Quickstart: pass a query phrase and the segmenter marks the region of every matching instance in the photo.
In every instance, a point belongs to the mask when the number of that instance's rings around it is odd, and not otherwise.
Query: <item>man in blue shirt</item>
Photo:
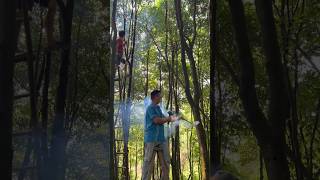
[[[157,153],[160,161],[162,171],[161,178],[163,180],[169,180],[169,171],[170,161],[169,152],[168,148],[167,141],[164,135],[164,124],[168,122],[172,122],[178,119],[176,116],[172,116],[164,117],[161,110],[159,105],[158,105],[161,101],[162,96],[160,90],[155,90],[151,92],[151,97],[152,103],[147,108],[145,118],[144,143],[145,141],[145,154],[143,167],[142,174],[142,180],[151,180],[152,170],[153,172],[155,154]]]

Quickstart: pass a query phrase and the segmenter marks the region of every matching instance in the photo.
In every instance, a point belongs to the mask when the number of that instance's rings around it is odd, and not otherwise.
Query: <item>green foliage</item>
[[[69,85],[66,110],[68,120],[66,124],[68,139],[66,152],[68,156],[66,169],[67,179],[104,179],[109,168],[106,161],[108,152],[106,134],[106,118],[110,109],[109,94],[110,62],[110,49],[107,42],[109,38],[109,12],[104,1],[82,0],[75,2],[73,24],[71,61],[69,77]],[[314,174],[320,170],[320,154],[318,150],[320,145],[319,127],[313,136],[320,90],[319,57],[320,45],[319,26],[320,6],[318,0],[307,0],[302,4],[295,0],[289,2],[291,7],[297,7],[295,13],[291,14],[292,22],[284,22],[285,28],[290,28],[290,32],[282,33],[280,7],[282,1],[277,0],[273,6],[281,52],[287,59],[282,61],[288,70],[288,77],[293,88],[296,83],[297,112],[299,121],[298,128],[298,138],[302,155],[302,161],[307,169],[312,164]],[[259,148],[247,122],[239,94],[239,88],[231,74],[239,78],[240,67],[235,42],[228,2],[219,0],[217,14],[217,40],[218,48],[216,74],[216,106],[219,129],[218,134],[221,145],[222,167],[242,179],[257,179],[259,175]],[[154,89],[162,88],[164,105],[168,103],[170,86],[169,73],[173,66],[175,73],[174,78],[177,82],[178,104],[181,113],[190,121],[195,120],[185,94],[185,85],[181,62],[181,47],[176,24],[174,1],[161,0],[151,1],[138,0],[137,5],[136,48],[134,54],[133,85],[133,102],[141,102],[145,97],[147,74],[147,58],[148,60],[148,94]],[[196,36],[193,49],[201,91],[202,122],[208,135],[210,131],[209,127],[210,89],[210,57],[208,11],[208,0],[197,0],[195,22],[193,22],[194,2],[182,0],[182,13],[186,38],[191,40],[196,26]],[[248,35],[254,63],[256,89],[260,107],[266,115],[269,103],[269,85],[264,54],[262,46],[261,29],[257,18],[255,5],[249,1],[244,4]],[[196,130],[181,127],[179,132],[180,142],[181,176],[185,179],[200,179],[200,157],[199,141]],[[143,156],[143,117],[132,115],[129,142],[129,162],[131,179],[141,179]],[[60,64],[60,52],[55,50],[52,54],[52,64],[49,93],[49,103],[48,142],[50,142],[52,125]],[[35,51],[39,48],[40,55],[37,60],[43,61],[46,38],[41,29],[41,16],[43,21],[45,10],[35,6],[32,12],[32,38]],[[30,106],[27,98],[15,101],[13,128],[14,132],[26,132],[30,125]],[[126,40],[133,36],[130,28],[132,1],[118,0],[116,29],[123,29],[126,20]],[[26,92],[29,88],[26,65],[19,64],[15,65],[15,90],[16,94]],[[13,167],[20,167],[23,160],[28,137],[13,139],[14,152]],[[55,23],[55,39],[60,40],[58,12]],[[23,28],[18,45],[19,50],[25,48]],[[291,174],[294,174],[294,166],[291,159],[290,164]],[[288,33],[288,45],[283,41]],[[190,74],[190,65],[187,60],[187,69]],[[168,9],[168,16],[166,21],[166,2]],[[175,110],[175,103],[168,108]],[[313,138],[313,150],[309,149]],[[195,92],[191,82],[191,93]],[[116,102],[121,98],[114,96]],[[313,160],[309,159],[313,151]],[[175,58],[172,65],[172,54]],[[292,148],[290,142],[287,147]],[[39,103],[43,98],[39,97]],[[295,75],[297,67],[297,78]],[[315,67],[310,62],[315,63]]]

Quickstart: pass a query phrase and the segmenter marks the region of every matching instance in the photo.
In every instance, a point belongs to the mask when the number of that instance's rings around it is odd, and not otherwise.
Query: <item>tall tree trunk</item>
[[[200,93],[200,88],[198,79],[197,72],[193,55],[193,47],[194,39],[196,35],[196,30],[194,27],[194,33],[193,40],[189,46],[186,41],[184,32],[183,27],[184,27],[182,18],[181,7],[181,0],[175,0],[176,17],[181,46],[181,56],[182,68],[185,80],[185,92],[189,103],[193,110],[194,116],[195,121],[199,121],[199,123],[196,127],[198,138],[200,145],[200,150],[201,168],[202,166],[201,173],[203,179],[209,179],[209,162],[207,158],[208,154],[206,138],[205,130],[202,123],[201,118],[199,103]],[[194,90],[194,97],[192,97],[189,79],[189,75],[187,71],[186,58],[186,52],[190,63],[191,70],[191,74]],[[194,22],[195,24],[195,17]]]
[[[30,127],[32,128],[33,134],[32,138],[34,151],[36,155],[35,160],[36,158],[37,172],[37,176],[40,177],[40,168],[41,164],[40,149],[40,129],[39,125],[37,111],[38,113],[37,106],[37,99],[38,99],[35,74],[34,71],[34,61],[31,32],[31,26],[30,28],[28,9],[27,5],[24,1],[23,5],[24,21],[24,26],[25,34],[27,49],[28,73],[29,86],[30,90],[30,108],[31,112],[30,117]]]
[[[179,113],[180,109],[179,108],[178,89],[178,79],[177,81],[178,73],[178,69],[179,67],[177,58],[175,62],[175,49],[177,47],[175,47],[173,48],[172,49],[172,54],[171,52],[172,58],[171,63],[171,67],[170,69],[172,70],[171,75],[171,85],[174,87],[171,87],[173,96],[171,99],[171,109],[172,107],[173,98],[174,98],[175,106],[175,112],[178,113]],[[180,179],[181,171],[180,149],[180,139],[179,126],[177,126],[175,130],[175,135],[173,139],[174,139],[173,144],[172,143],[174,154],[173,152],[172,158],[174,162],[175,166],[175,170],[173,166],[172,167],[172,176],[173,178],[178,180]],[[176,74],[176,76],[173,75]],[[175,79],[173,78],[176,77]]]
[[[149,60],[150,50],[149,48],[147,52],[146,65],[146,73],[145,88],[145,97],[149,96],[148,95],[149,81]]]
[[[67,94],[68,84],[68,79],[70,59],[71,41],[72,26],[73,14],[74,0],[68,0],[66,5],[60,4],[61,16],[61,28],[62,26],[61,38],[63,46],[64,46],[61,53],[61,60],[59,76],[59,82],[57,90],[55,115],[53,124],[51,145],[50,154],[50,171],[48,179],[56,180],[57,179],[61,180],[65,179],[66,146],[67,142],[67,138],[65,128],[65,119],[66,113],[65,111]]]
[[[263,157],[261,149],[259,149],[259,179],[262,180],[264,179],[263,174],[264,167],[263,166],[264,162],[263,164]]]
[[[286,120],[289,116],[289,104],[288,87],[286,86],[281,58],[280,48],[279,48],[276,29],[273,14],[272,1],[262,0],[255,0],[256,10],[261,27],[262,31],[263,45],[265,53],[267,73],[269,78],[270,100],[268,116],[273,130],[273,134],[276,136],[277,140],[275,138],[274,142],[278,149],[276,156],[271,157],[272,159],[276,158],[277,163],[277,167],[271,167],[275,172],[268,174],[269,178],[277,178],[281,177],[284,179],[289,179],[290,175],[286,153],[286,139],[285,141]],[[268,162],[266,159],[266,165]]]
[[[33,131],[33,136],[28,136],[27,146],[25,152],[23,161],[18,176],[18,180],[23,180],[25,177],[27,171],[27,167],[30,163],[31,155],[33,151],[38,147],[35,146],[37,146],[35,142],[37,137],[35,129],[37,125],[36,105],[35,94],[35,84],[33,74],[34,76],[33,67],[33,57],[30,27],[29,22],[29,17],[26,3],[22,4],[23,11],[25,36],[26,40],[27,47],[28,73],[29,87],[30,95],[29,97],[31,113],[30,116],[30,121],[29,128],[34,130]],[[38,158],[40,157],[35,157]]]
[[[131,60],[129,66],[129,79],[128,86],[126,103],[125,108],[125,116],[123,120],[124,140],[124,159],[123,163],[124,169],[124,178],[127,180],[131,179],[130,178],[129,169],[129,150],[128,146],[130,123],[131,110],[132,100],[133,82],[133,70],[134,62],[135,42],[136,35],[137,17],[138,17],[137,13],[138,11],[137,2],[132,0],[132,6],[134,2],[134,10],[135,8],[134,15],[134,20],[132,29],[133,33],[132,38],[132,47],[130,51],[130,58]]]
[[[42,73],[39,77],[39,82],[37,82],[37,74],[38,62],[35,71],[33,66],[35,65],[34,60],[32,42],[31,32],[29,20],[28,7],[28,3],[24,2],[22,4],[23,18],[25,34],[25,40],[27,48],[27,60],[28,72],[29,90],[30,94],[29,98],[30,106],[30,129],[32,129],[32,136],[28,136],[28,143],[23,162],[22,163],[21,169],[18,176],[18,179],[24,179],[27,171],[26,167],[29,165],[31,157],[30,157],[33,150],[34,150],[35,157],[37,169],[37,175],[40,179],[41,169],[41,164],[40,141],[40,128],[38,120],[37,109],[37,103],[38,95],[37,90],[40,86],[41,79]],[[41,36],[40,40],[41,41]]]
[[[107,91],[107,99],[108,105],[107,112],[107,123],[106,123],[108,147],[107,152],[108,152],[107,157],[107,167],[110,167],[110,173],[107,173],[107,179],[118,179],[117,175],[118,175],[116,159],[115,157],[116,153],[116,148],[114,138],[115,138],[114,129],[114,85],[115,69],[115,65],[117,60],[116,53],[116,45],[117,31],[115,21],[116,23],[117,1],[118,0],[113,0],[112,6],[111,29],[112,35],[110,40],[111,44],[111,59],[108,64],[109,69],[109,73],[107,77],[107,87],[110,87]],[[121,91],[119,92],[120,96],[121,96]],[[120,78],[119,80],[119,86],[120,84]]]
[[[284,89],[285,89],[283,81],[282,66],[279,51],[275,52],[274,60],[270,60],[270,53],[277,50],[269,46],[277,46],[275,34],[269,34],[266,30],[266,19],[269,23],[269,27],[274,28],[274,24],[271,23],[270,17],[262,20],[262,29],[264,41],[264,45],[266,50],[268,75],[269,77],[271,94],[270,99],[269,116],[270,120],[268,122],[259,105],[255,88],[255,84],[253,60],[248,39],[243,4],[241,0],[229,0],[229,2],[235,34],[239,57],[241,73],[240,92],[240,96],[245,110],[245,114],[255,136],[262,151],[267,171],[268,178],[272,180],[283,179],[290,179],[287,158],[285,150],[286,144],[284,133],[285,133],[285,121],[287,110],[287,106],[285,98],[286,96]],[[265,17],[265,8],[259,4],[257,8],[260,13],[259,16]],[[270,40],[265,40],[267,36]],[[269,68],[271,64],[273,69]],[[272,13],[267,15],[269,16],[273,14]],[[267,7],[268,9],[273,7]]]
[[[158,87],[159,85],[159,90],[162,91],[162,61],[160,55],[158,55],[158,60],[159,74],[159,84]]]
[[[298,87],[297,76],[298,72],[297,65],[298,59],[296,49],[295,47],[293,51],[293,55],[295,62],[295,66],[293,84],[293,86],[291,82],[288,61],[290,44],[290,40],[292,25],[292,19],[291,15],[293,10],[289,6],[289,0],[281,0],[280,15],[281,40],[282,52],[282,59],[284,64],[283,68],[285,76],[286,81],[285,81],[288,89],[290,106],[290,120],[288,123],[290,135],[290,139],[293,153],[294,157],[295,170],[297,179],[303,179],[303,165],[299,162],[301,162],[301,155],[298,137],[298,124],[297,99],[296,101],[297,93],[297,85]],[[297,32],[296,39],[299,39]]]
[[[309,171],[308,173],[309,177],[307,178],[312,179],[314,175],[313,171],[314,167],[313,161],[314,159],[314,145],[316,136],[316,132],[318,128],[318,126],[320,119],[320,99],[319,97],[318,101],[316,109],[315,108],[316,113],[314,125],[312,131],[312,133],[309,148],[309,161],[308,165]]]
[[[177,145],[176,139],[177,141],[176,137],[180,136],[176,134],[179,132],[175,132],[177,129],[177,127],[175,127],[174,131],[173,129],[174,133],[175,131],[174,137],[171,138],[172,154],[171,160],[172,170],[172,179],[175,180],[179,179],[179,174],[177,170],[178,164],[176,160],[177,160],[177,148],[176,143]],[[175,68],[168,67],[169,69],[169,80],[168,78],[169,84],[169,96],[167,106],[167,110],[170,103],[170,111],[174,110],[173,109],[172,104],[173,98],[170,97],[172,97],[171,94],[174,93],[175,101],[175,112],[178,113],[177,104],[176,91],[176,87],[174,90],[172,87],[173,83],[171,83],[172,80],[170,74],[171,74],[175,73],[170,70]],[[174,55],[174,50],[172,50],[172,60],[173,62]],[[172,62],[171,66],[175,66],[174,65]],[[173,90],[175,92],[172,92],[172,88]],[[169,64],[168,66],[170,66]]]
[[[12,173],[12,159],[13,155],[12,146],[12,122],[13,100],[13,83],[14,55],[16,40],[16,24],[15,20],[16,14],[16,5],[15,1],[9,0],[0,1],[0,66],[0,122],[1,134],[0,139],[1,147],[4,148],[1,154],[1,160],[0,167],[3,179],[11,179]]]
[[[28,136],[28,138],[26,148],[24,155],[24,157],[22,163],[21,168],[18,175],[18,180],[23,180],[25,177],[27,171],[27,167],[30,163],[30,157],[32,153],[33,149],[32,142],[32,136]]]
[[[220,154],[218,136],[218,121],[216,111],[216,100],[215,95],[216,93],[215,88],[216,84],[215,73],[216,69],[217,51],[218,53],[217,44],[218,46],[217,39],[217,30],[216,32],[217,22],[216,18],[217,10],[217,0],[210,0],[209,9],[209,17],[210,39],[210,176],[214,175],[216,170],[218,170],[220,163]]]
[[[189,143],[188,149],[189,151],[189,168],[190,174],[189,176],[191,180],[193,180],[194,176],[194,172],[193,170],[194,168],[193,163],[194,165],[193,160],[193,153],[192,153],[193,151],[192,146],[193,148],[192,143],[192,130],[190,130],[190,136],[188,141],[188,137],[187,140]]]
[[[41,170],[40,168],[41,174],[40,179],[45,179],[45,176],[48,172],[48,168],[46,163],[48,160],[48,139],[47,135],[48,121],[49,97],[48,99],[50,82],[51,61],[51,52],[50,50],[46,53],[45,66],[45,74],[43,87],[42,92],[42,97],[41,114],[42,122],[41,145],[41,151],[42,165]]]
[[[164,58],[166,62],[168,70],[168,90],[169,88],[168,95],[166,109],[168,109],[171,102],[171,104],[170,108],[172,108],[172,90],[173,86],[171,78],[173,73],[172,68],[173,64],[172,63],[170,67],[170,65],[168,55],[168,4],[167,0],[165,2],[165,51],[164,55],[166,57]],[[170,109],[171,111],[173,110],[171,109]]]
[[[137,174],[138,168],[137,170],[138,164],[138,142],[136,142],[135,149],[136,154],[135,155],[135,178],[134,179],[136,180],[137,178]]]

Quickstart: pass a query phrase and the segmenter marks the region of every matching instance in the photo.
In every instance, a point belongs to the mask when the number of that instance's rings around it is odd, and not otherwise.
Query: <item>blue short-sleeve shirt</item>
[[[149,142],[165,142],[164,131],[164,126],[162,123],[161,125],[157,124],[154,123],[153,120],[154,117],[158,117],[163,118],[164,116],[161,111],[160,106],[152,104],[150,105],[149,105],[146,111],[145,119],[144,142],[148,143]]]

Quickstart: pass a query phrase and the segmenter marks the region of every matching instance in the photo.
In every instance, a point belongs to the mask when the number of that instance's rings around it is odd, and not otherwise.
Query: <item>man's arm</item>
[[[170,115],[169,117],[162,118],[158,117],[154,117],[153,120],[153,122],[156,124],[160,124],[158,125],[164,124],[171,121]]]
[[[159,125],[164,124],[168,122],[172,122],[176,121],[178,117],[174,115],[171,115],[173,116],[169,116],[164,118],[157,117],[157,116],[153,118],[153,122],[156,124],[161,124]]]

